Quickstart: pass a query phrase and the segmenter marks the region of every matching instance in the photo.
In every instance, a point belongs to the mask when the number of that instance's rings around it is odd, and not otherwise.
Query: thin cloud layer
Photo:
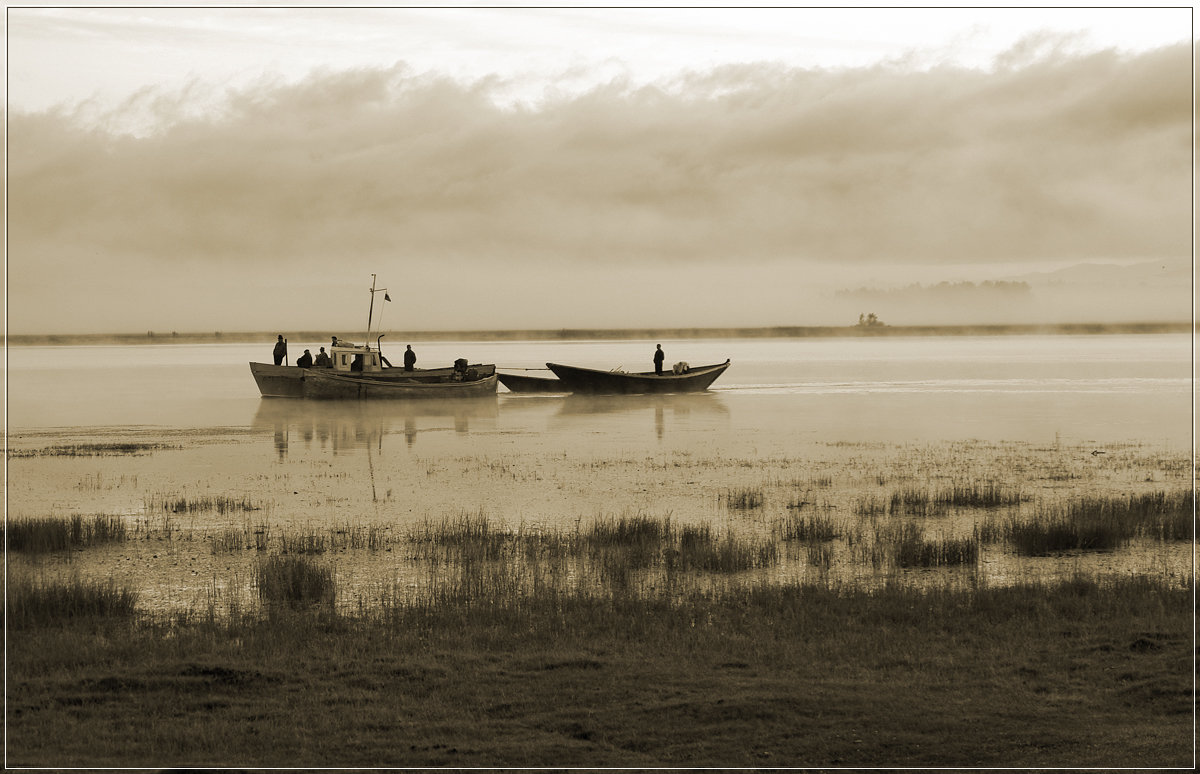
[[[114,134],[65,110],[9,116],[9,254],[14,293],[45,284],[49,272],[67,272],[84,255],[117,273],[131,261],[148,271],[263,274],[337,266],[365,268],[390,260],[427,273],[446,261],[481,272],[569,272],[575,267],[672,271],[784,266],[835,282],[840,266],[866,266],[899,278],[908,266],[1156,260],[1186,263],[1190,254],[1191,63],[1187,45],[1140,54],[1028,55],[1015,51],[990,72],[949,67],[915,71],[897,65],[824,71],[747,64],[682,74],[668,83],[636,88],[619,81],[580,95],[549,94],[538,106],[512,107],[497,103],[507,84],[498,79],[463,83],[397,66],[389,69],[315,73],[299,84],[266,82],[225,95],[205,118],[195,118],[194,102],[214,97],[198,84],[184,94],[141,93],[126,108],[155,114],[159,130],[142,137]]]

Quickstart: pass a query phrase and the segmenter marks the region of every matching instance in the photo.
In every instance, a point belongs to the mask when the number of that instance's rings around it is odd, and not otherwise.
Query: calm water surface
[[[1107,442],[1133,440],[1187,449],[1191,439],[1191,338],[1185,334],[1170,335],[959,337],[844,339],[728,339],[663,341],[669,363],[681,360],[698,365],[732,359],[732,367],[714,384],[712,404],[731,428],[753,434],[766,446],[784,445],[795,434],[835,441],[910,441],[972,438],[1002,440]],[[159,346],[18,347],[8,350],[8,423],[11,432],[47,428],[132,426],[261,428],[264,414],[280,413],[259,397],[246,362],[269,361],[271,341],[258,345],[239,344]],[[585,409],[583,400],[509,395],[501,386],[495,422],[539,432],[581,432],[626,435],[656,443],[666,433],[708,432],[712,418],[704,412],[677,411],[660,401],[604,399]],[[513,368],[542,368],[547,360],[607,369],[649,370],[653,345],[644,341],[551,342],[464,342],[416,344],[422,367],[441,366],[460,356]],[[430,412],[386,405],[367,410],[411,423]],[[301,352],[305,344],[292,341],[292,350]]]
[[[885,497],[905,480],[936,488],[953,476],[999,477],[1040,502],[1101,490],[1116,493],[1188,486],[1183,464],[1191,444],[1191,336],[1183,335],[836,339],[730,339],[662,341],[668,364],[683,359],[696,366],[732,359],[732,365],[707,394],[599,397],[500,394],[482,401],[329,403],[260,398],[246,362],[269,360],[271,344],[10,348],[7,366],[9,444],[16,451],[113,440],[165,443],[170,448],[145,455],[13,457],[9,462],[5,504],[10,518],[93,513],[120,514],[136,525],[161,528],[162,502],[177,498],[246,498],[255,511],[166,515],[188,540],[138,541],[83,552],[60,569],[137,583],[153,608],[198,604],[219,585],[247,594],[252,555],[215,552],[205,540],[247,522],[279,532],[374,523],[400,534],[422,519],[483,512],[502,523],[569,530],[596,515],[644,513],[764,535],[799,496],[853,521],[856,497]],[[457,356],[519,370],[541,368],[547,362],[648,371],[653,341],[413,343],[423,367],[449,365]],[[1191,571],[1190,544],[1149,542],[1126,551],[1025,559],[987,545],[979,569],[991,583],[1083,572],[1187,573]],[[419,571],[395,553],[361,552],[338,557],[339,579],[360,590]],[[719,498],[731,488],[766,485],[769,503],[758,512],[734,513]],[[968,534],[982,514],[926,524],[928,533]],[[837,555],[849,582],[878,582],[872,568]],[[783,579],[809,570],[802,555],[769,571]],[[836,482],[827,490],[814,482],[829,476]]]

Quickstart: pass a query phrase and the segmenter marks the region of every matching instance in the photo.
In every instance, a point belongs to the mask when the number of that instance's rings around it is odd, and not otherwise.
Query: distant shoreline
[[[1189,333],[1194,329],[1191,322],[1173,323],[1096,323],[896,326],[801,326],[702,328],[556,329],[425,331],[385,331],[384,336],[391,341],[540,341],[730,338],[812,338],[924,336],[1082,335]],[[356,342],[352,331],[272,331],[268,332],[161,332],[102,334],[20,334],[7,336],[7,343],[12,346],[101,345],[240,343],[271,342],[280,332],[289,340],[317,342],[338,334]]]

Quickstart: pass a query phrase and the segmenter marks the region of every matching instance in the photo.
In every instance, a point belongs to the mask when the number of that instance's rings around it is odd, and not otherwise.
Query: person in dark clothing
[[[324,347],[320,347],[320,351],[316,357],[314,363],[315,367],[332,367],[332,362]]]
[[[413,371],[416,361],[416,356],[411,347],[411,345],[408,345],[404,354],[404,371]]]
[[[277,365],[281,365],[286,357],[287,353],[287,347],[286,342],[282,335],[279,335],[273,350],[274,364]]]
[[[313,366],[313,359],[310,350],[306,349],[303,355],[297,359],[296,367],[309,368]]]
[[[663,364],[665,356],[660,344],[656,346],[656,350],[653,357],[654,366],[656,375],[662,375],[663,371]]]

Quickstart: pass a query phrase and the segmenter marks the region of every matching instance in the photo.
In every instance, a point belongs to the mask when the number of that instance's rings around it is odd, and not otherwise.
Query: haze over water
[[[485,400],[328,402],[260,398],[246,361],[269,361],[270,344],[20,347],[9,350],[9,519],[85,513],[115,513],[146,534],[182,529],[170,552],[160,556],[157,541],[128,543],[90,553],[71,570],[134,582],[158,610],[197,604],[232,560],[206,543],[224,530],[298,533],[379,528],[396,537],[423,523],[478,513],[508,529],[572,530],[590,519],[641,513],[757,535],[789,512],[788,497],[814,502],[858,530],[857,503],[885,496],[906,480],[924,488],[1000,481],[1036,503],[1053,504],[1080,492],[1116,494],[1184,485],[1191,433],[1190,338],[1185,334],[1155,335],[663,340],[668,361],[699,365],[731,359],[731,367],[706,394],[647,396],[499,395]],[[413,343],[422,367],[443,366],[459,356],[512,369],[542,367],[546,361],[631,370],[647,370],[655,342],[629,341]],[[1185,543],[1148,543],[1120,552],[1024,559],[994,547],[986,549],[979,567],[989,583],[1084,572],[1185,572],[1190,563]],[[348,588],[367,589],[384,578],[416,572],[392,552],[339,556],[339,576]],[[849,582],[878,583],[883,574],[837,551],[832,573]],[[248,511],[175,513],[166,504],[183,499],[248,503]],[[768,492],[763,510],[733,511],[721,498],[745,486]],[[970,512],[928,525],[928,529],[969,537],[983,516]],[[74,456],[73,446],[143,443],[148,452]],[[783,579],[809,571],[805,561],[792,559],[771,571]],[[292,357],[323,342],[291,342]],[[383,348],[398,353],[407,341]]]
[[[759,443],[784,449],[795,435],[810,441],[930,441],[971,438],[1031,442],[1144,441],[1184,449],[1190,441],[1190,338],[1185,334],[1158,335],[686,340],[663,342],[669,364],[681,360],[697,365],[732,359],[732,367],[714,384],[708,403],[726,419],[724,442],[738,446],[751,436]],[[263,411],[296,410],[259,397],[246,362],[269,361],[270,341],[259,345],[238,344],[161,346],[19,347],[8,351],[8,422],[11,432],[68,427],[154,426],[175,428],[252,427]],[[515,369],[539,369],[548,361],[607,369],[648,370],[654,343],[642,341],[528,342],[415,342],[422,368],[446,365],[458,356]],[[501,387],[493,420],[496,427],[525,432],[571,432],[638,437],[648,423],[639,414],[657,409],[641,400],[601,399],[593,412],[570,413],[586,400],[511,395]],[[712,425],[686,413],[670,411],[662,421],[675,434],[715,442]],[[401,422],[411,412],[406,404],[373,404],[356,410]],[[312,410],[333,417],[345,408],[319,404]],[[403,343],[384,343],[384,351],[401,351]],[[291,342],[294,358],[307,344]],[[653,432],[644,442],[654,445],[662,440]]]

